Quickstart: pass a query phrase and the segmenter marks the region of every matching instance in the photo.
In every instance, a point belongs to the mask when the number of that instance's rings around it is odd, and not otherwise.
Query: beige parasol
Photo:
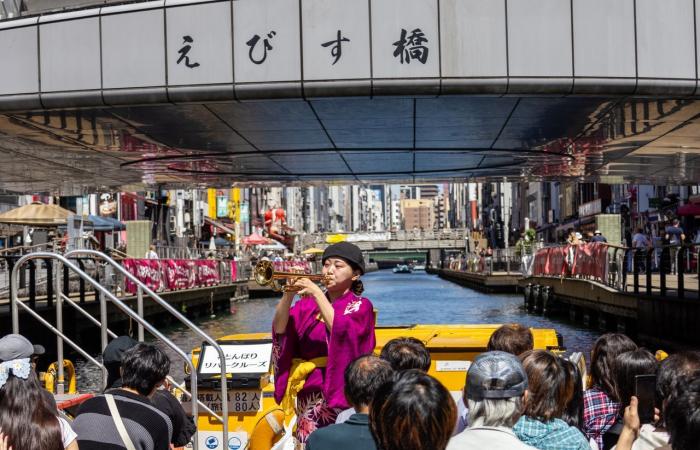
[[[66,218],[76,214],[57,205],[35,202],[0,214],[0,223],[45,227],[52,227],[68,223]]]

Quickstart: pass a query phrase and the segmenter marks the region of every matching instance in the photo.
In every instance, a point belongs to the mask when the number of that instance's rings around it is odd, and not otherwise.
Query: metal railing
[[[636,295],[659,295],[663,296],[674,295],[679,298],[685,298],[689,291],[695,291],[700,299],[700,281],[697,276],[700,272],[700,244],[664,245],[651,246],[646,248],[632,248],[612,244],[604,243],[607,248],[607,253],[603,276],[593,275],[588,275],[584,273],[573,274],[565,267],[561,274],[551,275],[560,278],[583,279],[596,282],[621,292],[632,292]],[[693,274],[693,278],[689,279],[688,274]],[[578,247],[573,246],[574,253]]]
[[[492,255],[471,252],[458,258],[443,263],[445,268],[471,273],[488,275],[499,272],[509,274],[522,273],[523,267],[527,267],[528,263],[527,257],[532,258],[531,254],[522,255],[516,252],[515,248],[509,247],[504,249],[492,249]]]
[[[11,283],[11,309],[13,333],[19,333],[19,313],[20,307],[57,336],[58,381],[57,388],[58,393],[64,393],[64,374],[63,370],[64,350],[63,342],[66,342],[83,357],[100,368],[103,373],[103,381],[106,381],[107,373],[105,366],[92,357],[79,345],[63,334],[63,312],[62,305],[65,300],[85,316],[91,315],[61,292],[56,298],[56,327],[18,299],[18,292],[19,271],[22,265],[33,259],[52,259],[76,273],[81,278],[93,286],[95,290],[101,294],[98,298],[100,302],[100,320],[92,318],[92,322],[101,327],[101,350],[106,348],[109,335],[115,336],[107,327],[107,299],[125,314],[139,324],[139,340],[143,341],[143,329],[145,329],[183,359],[190,369],[192,394],[177,386],[192,398],[192,411],[194,416],[198,417],[198,405],[202,407],[222,423],[224,442],[228,442],[228,402],[223,400],[221,417],[197,399],[197,372],[189,356],[168,338],[161,333],[143,317],[143,300],[141,294],[137,313],[77,266],[70,261],[68,257],[53,253],[39,252],[23,256],[17,261],[12,270]],[[228,399],[225,355],[218,343],[186,318],[151,290],[127,272],[124,276],[133,277],[132,281],[139,285],[139,292],[144,291],[155,301],[216,349],[219,355],[221,372],[221,391],[223,399]],[[72,253],[83,253],[102,260],[120,270],[126,270],[106,255],[99,252],[88,250],[78,250]],[[54,280],[57,292],[60,292],[60,270],[56,270]],[[195,449],[199,446],[194,442]]]

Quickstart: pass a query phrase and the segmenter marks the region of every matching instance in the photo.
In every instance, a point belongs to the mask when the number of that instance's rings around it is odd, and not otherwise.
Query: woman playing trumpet
[[[293,285],[301,298],[292,306],[295,292],[285,292],[276,308],[273,323],[273,360],[275,380],[275,399],[285,409],[286,415],[296,413],[297,421],[295,436],[299,449],[303,447],[309,435],[318,428],[334,423],[338,412],[348,407],[344,394],[344,371],[348,364],[358,356],[373,352],[375,344],[373,304],[366,298],[362,297],[363,287],[359,278],[364,272],[364,261],[360,248],[346,241],[329,246],[322,256],[325,292],[308,278],[297,278]]]

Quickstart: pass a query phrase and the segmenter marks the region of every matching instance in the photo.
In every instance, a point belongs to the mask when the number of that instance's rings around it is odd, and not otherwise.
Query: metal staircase
[[[200,407],[221,423],[223,430],[223,441],[228,443],[228,401],[222,401],[222,414],[218,415],[197,398],[197,371],[188,355],[167,337],[150,324],[144,317],[143,309],[144,293],[164,309],[217,351],[221,362],[221,399],[227,399],[227,391],[225,354],[216,341],[174,308],[146,285],[106,254],[94,250],[78,249],[64,255],[48,252],[37,252],[28,254],[20,258],[14,265],[10,279],[11,287],[11,309],[13,333],[20,333],[19,324],[19,311],[23,310],[56,335],[57,361],[57,393],[61,395],[65,391],[64,362],[64,342],[88,361],[102,370],[104,383],[106,383],[107,373],[105,366],[93,357],[79,344],[63,333],[63,306],[64,302],[79,312],[100,328],[101,352],[106,348],[109,339],[118,336],[108,328],[107,311],[109,301],[120,311],[138,324],[138,341],[143,342],[145,330],[183,359],[190,369],[191,383],[191,392],[186,391],[185,387],[169,377],[169,381],[192,399],[192,414],[197,418]],[[56,321],[55,326],[41,316],[18,298],[19,273],[23,265],[35,259],[52,260],[56,263],[53,280],[57,297],[54,305]],[[127,278],[137,286],[137,307],[135,311],[69,259],[79,256],[92,258],[97,262],[103,262]],[[61,265],[71,270],[102,295],[98,296],[100,304],[100,320],[96,319],[78,304],[63,293],[60,288],[62,272]],[[193,449],[198,449],[197,439],[193,439]]]

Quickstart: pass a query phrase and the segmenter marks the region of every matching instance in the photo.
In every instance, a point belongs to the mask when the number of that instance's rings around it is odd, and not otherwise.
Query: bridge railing
[[[488,275],[496,273],[503,273],[508,274],[517,273],[521,273],[523,267],[527,265],[527,259],[524,260],[514,247],[509,247],[504,249],[493,249],[491,254],[478,252],[471,252],[446,262],[444,265],[452,270],[457,270],[472,273]]]

